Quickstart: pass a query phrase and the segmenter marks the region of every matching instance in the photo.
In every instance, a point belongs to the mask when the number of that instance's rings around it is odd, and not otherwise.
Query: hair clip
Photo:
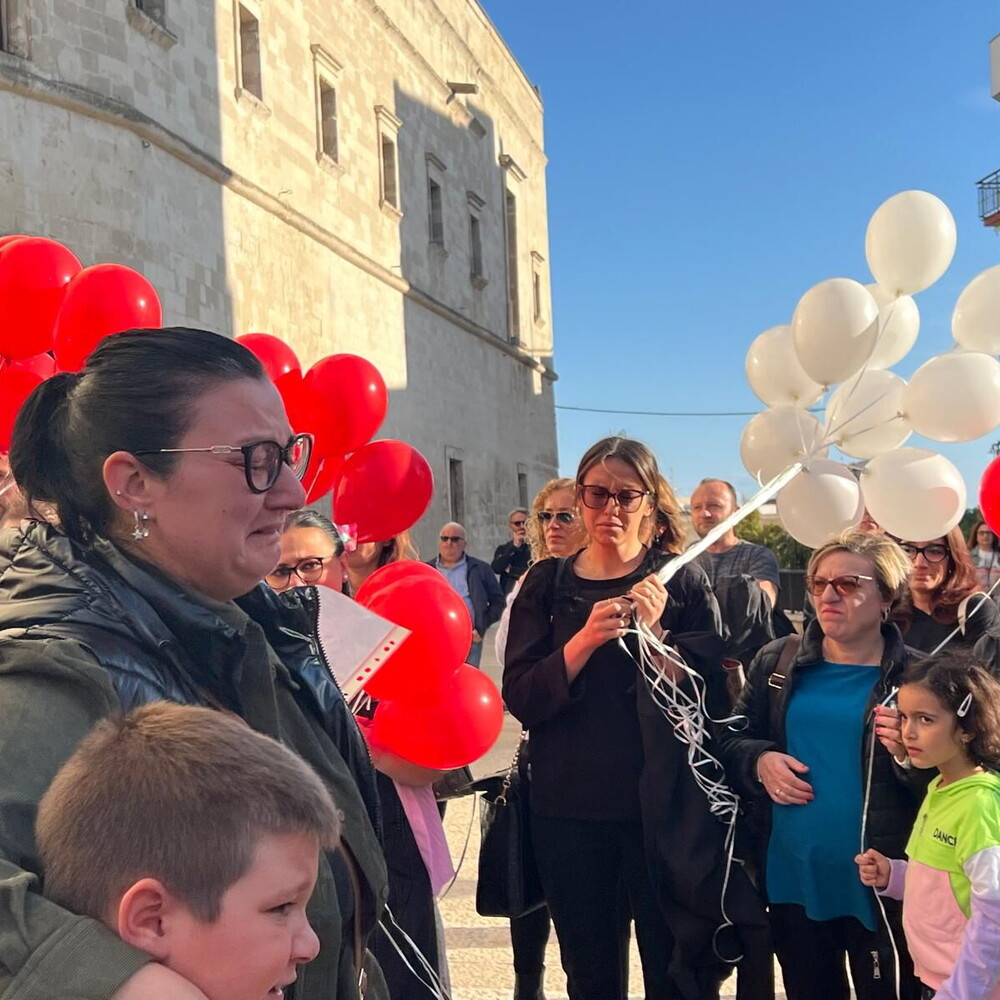
[[[972,695],[970,691],[965,697],[956,711],[956,715],[960,718],[965,717],[970,709],[972,704]]]

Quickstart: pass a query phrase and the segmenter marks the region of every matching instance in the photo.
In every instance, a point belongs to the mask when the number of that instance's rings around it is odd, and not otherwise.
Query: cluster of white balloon
[[[908,539],[924,540],[940,536],[959,522],[966,508],[966,485],[956,467],[941,455],[923,448],[901,447],[913,431],[940,442],[965,442],[986,434],[1000,425],[1000,335],[1000,264],[981,273],[961,292],[952,317],[955,348],[924,363],[908,382],[888,369],[904,358],[916,341],[921,317],[912,296],[933,284],[949,267],[956,247],[956,225],[943,201],[924,191],[904,191],[886,200],[871,217],[866,234],[866,257],[876,283],[867,285],[845,278],[826,279],[808,290],[797,304],[790,324],[771,328],[754,339],[746,358],[746,374],[752,390],[769,408],[751,418],[742,434],[741,459],[749,472],[776,493],[779,518],[790,535],[811,548],[859,522],[865,509],[889,532]],[[831,445],[850,458],[867,461],[858,475],[847,465],[827,458]],[[830,391],[823,424],[808,410]],[[781,474],[800,464],[801,470],[790,478]]]

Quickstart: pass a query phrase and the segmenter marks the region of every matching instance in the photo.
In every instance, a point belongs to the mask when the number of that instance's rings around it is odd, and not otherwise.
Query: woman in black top
[[[642,443],[611,437],[595,444],[579,463],[577,490],[590,543],[573,558],[544,560],[530,570],[512,607],[503,682],[504,701],[532,735],[530,795],[534,846],[545,893],[558,936],[571,1000],[618,1000],[626,996],[629,912],[635,921],[648,1000],[682,996],[667,970],[675,944],[658,904],[644,850],[639,784],[646,760],[636,700],[647,696],[636,667],[632,615],[659,635],[697,632],[708,640],[708,659],[718,676],[710,686],[724,690],[717,608],[702,572],[686,567],[665,586],[656,575],[671,555],[646,548],[658,507],[672,512],[675,547],[680,540],[673,497],[665,495],[654,457]]]

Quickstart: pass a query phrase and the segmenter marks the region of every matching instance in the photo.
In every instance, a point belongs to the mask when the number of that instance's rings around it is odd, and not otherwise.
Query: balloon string
[[[831,444],[837,444],[836,437],[844,428],[866,412],[891,395],[894,390],[888,390],[851,415],[829,429],[818,447],[826,447]],[[851,430],[850,434],[856,436],[867,432],[892,421],[903,418],[903,413],[897,413],[892,417],[880,421],[861,430]]]
[[[1000,584],[1000,579],[999,577],[985,593],[984,600],[978,602],[965,617],[963,622],[961,615],[959,617],[959,622],[954,630],[928,655],[933,656],[939,652],[953,639],[962,631],[970,618],[975,615],[984,604],[987,599],[991,599],[993,593]]]
[[[671,579],[679,569],[688,564],[726,534],[733,528],[774,496],[802,470],[804,462],[811,458],[812,452],[801,461],[794,463],[769,481],[753,496],[723,521],[718,524],[696,543],[668,563],[658,574],[661,580],[665,583]]]

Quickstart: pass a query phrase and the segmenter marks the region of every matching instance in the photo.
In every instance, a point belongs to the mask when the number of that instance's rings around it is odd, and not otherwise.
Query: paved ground
[[[467,840],[468,846],[457,880],[441,902],[451,974],[453,1000],[509,1000],[513,990],[513,976],[507,920],[480,917],[475,911],[475,890],[479,848],[479,825],[474,799],[462,799],[449,804],[445,826],[456,867]],[[477,777],[495,772],[509,765],[521,728],[513,718],[506,715],[503,733],[495,748],[472,768]],[[549,942],[545,988],[547,1000],[566,998],[565,978],[560,965],[554,933]],[[484,645],[482,668],[498,681],[500,671],[493,652],[492,630]],[[638,957],[633,941],[630,979],[634,992],[642,983]],[[723,998],[734,998],[735,981],[731,978],[722,991]]]

